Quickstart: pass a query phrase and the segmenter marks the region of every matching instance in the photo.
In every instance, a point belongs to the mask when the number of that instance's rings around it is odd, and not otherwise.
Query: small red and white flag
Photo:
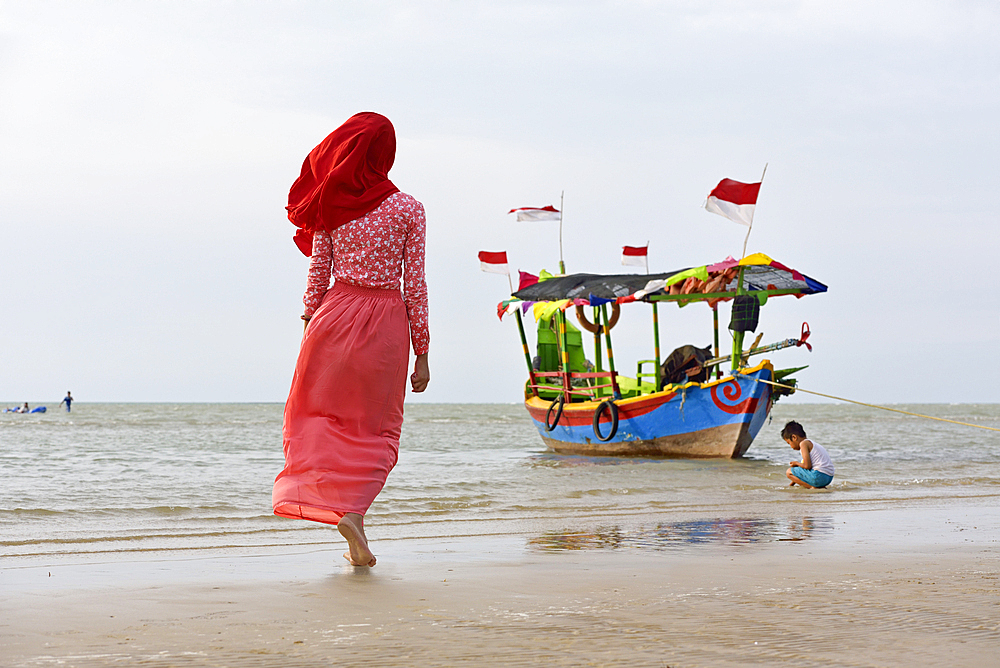
[[[728,179],[723,179],[710,193],[704,207],[707,211],[724,216],[734,222],[751,227],[755,208],[761,183],[743,183]]]
[[[621,264],[628,266],[640,266],[648,269],[648,259],[647,261],[648,243],[647,246],[640,247],[624,246],[623,248]]]
[[[481,265],[481,270],[485,272],[501,274],[509,276],[508,262],[506,252],[502,251],[498,252],[480,251],[478,255]]]
[[[516,208],[509,211],[508,214],[513,213],[517,214],[516,220],[520,222],[548,221],[553,220],[561,220],[561,212],[551,205],[544,207],[528,207]]]

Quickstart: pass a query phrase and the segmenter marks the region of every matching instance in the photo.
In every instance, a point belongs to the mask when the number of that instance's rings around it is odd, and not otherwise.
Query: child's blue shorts
[[[797,466],[791,468],[791,473],[800,480],[816,488],[823,488],[829,485],[832,481],[834,477],[816,470],[806,469]]]

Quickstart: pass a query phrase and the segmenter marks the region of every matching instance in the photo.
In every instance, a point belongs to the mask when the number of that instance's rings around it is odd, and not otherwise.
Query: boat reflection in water
[[[602,527],[593,532],[548,532],[528,540],[528,545],[534,549],[545,551],[636,548],[645,549],[674,549],[706,544],[736,545],[785,541],[800,541],[830,535],[833,529],[832,517],[802,517],[798,518],[743,518],[692,520],[658,524],[653,528],[640,527],[632,529],[623,529],[619,527]]]

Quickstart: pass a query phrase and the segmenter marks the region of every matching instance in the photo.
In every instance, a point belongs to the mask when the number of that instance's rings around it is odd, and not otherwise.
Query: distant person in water
[[[367,112],[354,115],[312,150],[289,194],[288,217],[299,228],[294,240],[303,254],[311,257],[304,311],[305,330],[283,418],[284,467],[274,482],[272,500],[275,515],[335,525],[350,547],[344,557],[354,566],[375,566],[376,558],[368,544],[362,519],[397,463],[410,344],[416,357],[410,381],[413,392],[424,392],[430,378],[428,359],[427,289],[424,271],[425,245],[425,211],[421,203],[396,188],[386,175],[394,163],[396,139],[392,124],[383,115]]]
[[[66,411],[69,412],[71,411],[71,405],[73,398],[70,391],[67,391],[67,395],[59,404],[66,404]]]
[[[29,405],[26,401],[23,406],[19,410],[20,413],[28,413],[30,412]]]
[[[786,477],[791,481],[790,486],[800,485],[809,489],[826,487],[832,482],[835,472],[834,465],[826,449],[816,442],[807,438],[804,428],[798,423],[790,420],[781,431],[781,436],[792,449],[800,452],[801,460],[790,462],[790,467],[786,472]]]

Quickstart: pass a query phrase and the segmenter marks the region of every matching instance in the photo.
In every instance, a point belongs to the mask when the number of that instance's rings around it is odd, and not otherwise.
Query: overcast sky
[[[495,307],[508,291],[504,277],[479,272],[478,250],[506,250],[515,271],[558,268],[558,226],[513,222],[511,207],[556,205],[565,190],[565,257],[569,271],[619,273],[621,246],[649,244],[652,272],[703,264],[740,254],[745,228],[700,209],[709,190],[723,177],[755,182],[768,165],[748,250],[760,251],[829,285],[827,295],[771,300],[761,312],[765,343],[794,336],[808,320],[815,351],[796,349],[771,356],[777,367],[811,365],[797,377],[805,389],[872,402],[1000,402],[1000,299],[993,271],[1000,242],[996,200],[1000,183],[1000,7],[994,2],[842,1],[431,2],[1,2],[0,22],[0,401],[55,403],[70,389],[80,401],[284,401],[298,348],[307,261],[294,247],[283,205],[307,151],[354,112],[374,109],[393,120],[399,141],[392,181],[426,204],[432,383],[420,402],[517,402],[526,375],[514,320],[497,321]],[[626,307],[615,333],[616,359],[625,372],[652,353],[649,306]],[[661,308],[663,348],[711,342],[711,311],[698,303],[683,309]]]

